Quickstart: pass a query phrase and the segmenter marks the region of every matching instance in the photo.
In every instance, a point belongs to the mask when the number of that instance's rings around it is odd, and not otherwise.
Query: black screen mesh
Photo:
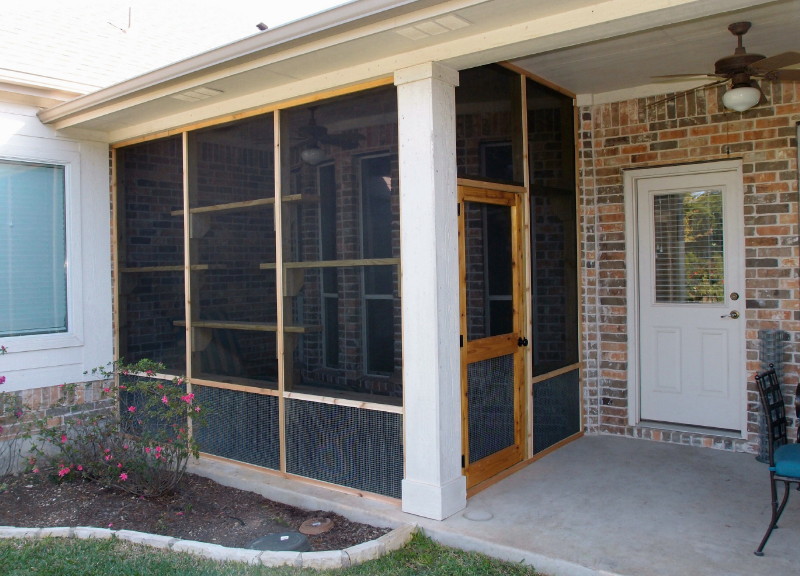
[[[397,498],[401,497],[401,482],[403,475],[402,429],[402,415],[393,413],[291,399],[286,399],[286,410],[287,472],[335,484]]]
[[[514,355],[507,355],[469,364],[468,369],[468,388],[469,460],[471,464],[515,444],[514,381]]]
[[[539,452],[580,431],[580,398],[579,371],[575,370],[537,383],[533,387],[534,421],[534,452]]]
[[[276,470],[280,468],[278,398],[274,396],[236,390],[225,389],[194,384],[193,389],[195,400],[205,411],[207,424],[194,432],[202,452]]]

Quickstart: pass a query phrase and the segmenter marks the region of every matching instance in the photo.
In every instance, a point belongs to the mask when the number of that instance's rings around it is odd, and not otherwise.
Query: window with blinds
[[[698,190],[656,195],[653,200],[655,261],[655,298],[657,303],[715,303],[724,301],[724,278],[722,194],[721,190]]]
[[[0,337],[18,336],[67,332],[66,228],[65,221],[65,166],[0,160]]]

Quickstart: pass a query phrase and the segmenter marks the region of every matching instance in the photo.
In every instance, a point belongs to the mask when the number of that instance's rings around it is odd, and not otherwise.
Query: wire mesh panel
[[[577,369],[536,383],[533,388],[534,446],[534,452],[537,453],[580,431],[580,399],[579,372]]]
[[[280,459],[278,397],[236,390],[211,387],[194,384],[195,401],[203,407],[206,413],[207,422],[205,426],[196,431],[195,436],[202,452],[276,470],[280,468]]]
[[[471,464],[515,444],[514,355],[510,354],[473,363],[468,366],[467,382],[468,394],[469,460]]]
[[[286,436],[287,472],[347,487],[397,498],[401,497],[401,481],[403,476],[402,419],[401,414],[292,399],[286,399]]]

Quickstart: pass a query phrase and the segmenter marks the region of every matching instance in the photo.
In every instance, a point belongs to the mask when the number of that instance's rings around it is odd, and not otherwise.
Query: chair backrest
[[[769,460],[770,466],[774,466],[774,450],[788,442],[786,413],[784,400],[779,379],[771,364],[770,369],[762,373],[756,375],[756,381],[765,415],[768,438]]]

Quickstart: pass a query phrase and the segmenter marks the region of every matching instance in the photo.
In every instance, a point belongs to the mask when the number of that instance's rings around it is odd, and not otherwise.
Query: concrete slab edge
[[[468,535],[440,530],[430,526],[425,526],[423,530],[426,536],[444,545],[468,551],[478,552],[496,558],[515,563],[523,563],[531,566],[539,572],[551,576],[628,576],[614,572],[597,568],[592,568],[572,562],[508,546],[501,545],[476,538]]]
[[[128,530],[114,530],[106,528],[79,527],[27,528],[22,527],[0,526],[0,538],[11,539],[37,539],[53,537],[89,539],[109,539],[113,537],[122,540],[151,547],[187,553],[222,562],[230,561],[251,564],[259,564],[270,567],[289,566],[323,570],[348,567],[372,560],[399,549],[408,544],[419,528],[416,524],[405,524],[394,529],[380,538],[340,550],[313,552],[287,552],[263,551],[238,548],[230,548],[215,544],[188,540]]]

